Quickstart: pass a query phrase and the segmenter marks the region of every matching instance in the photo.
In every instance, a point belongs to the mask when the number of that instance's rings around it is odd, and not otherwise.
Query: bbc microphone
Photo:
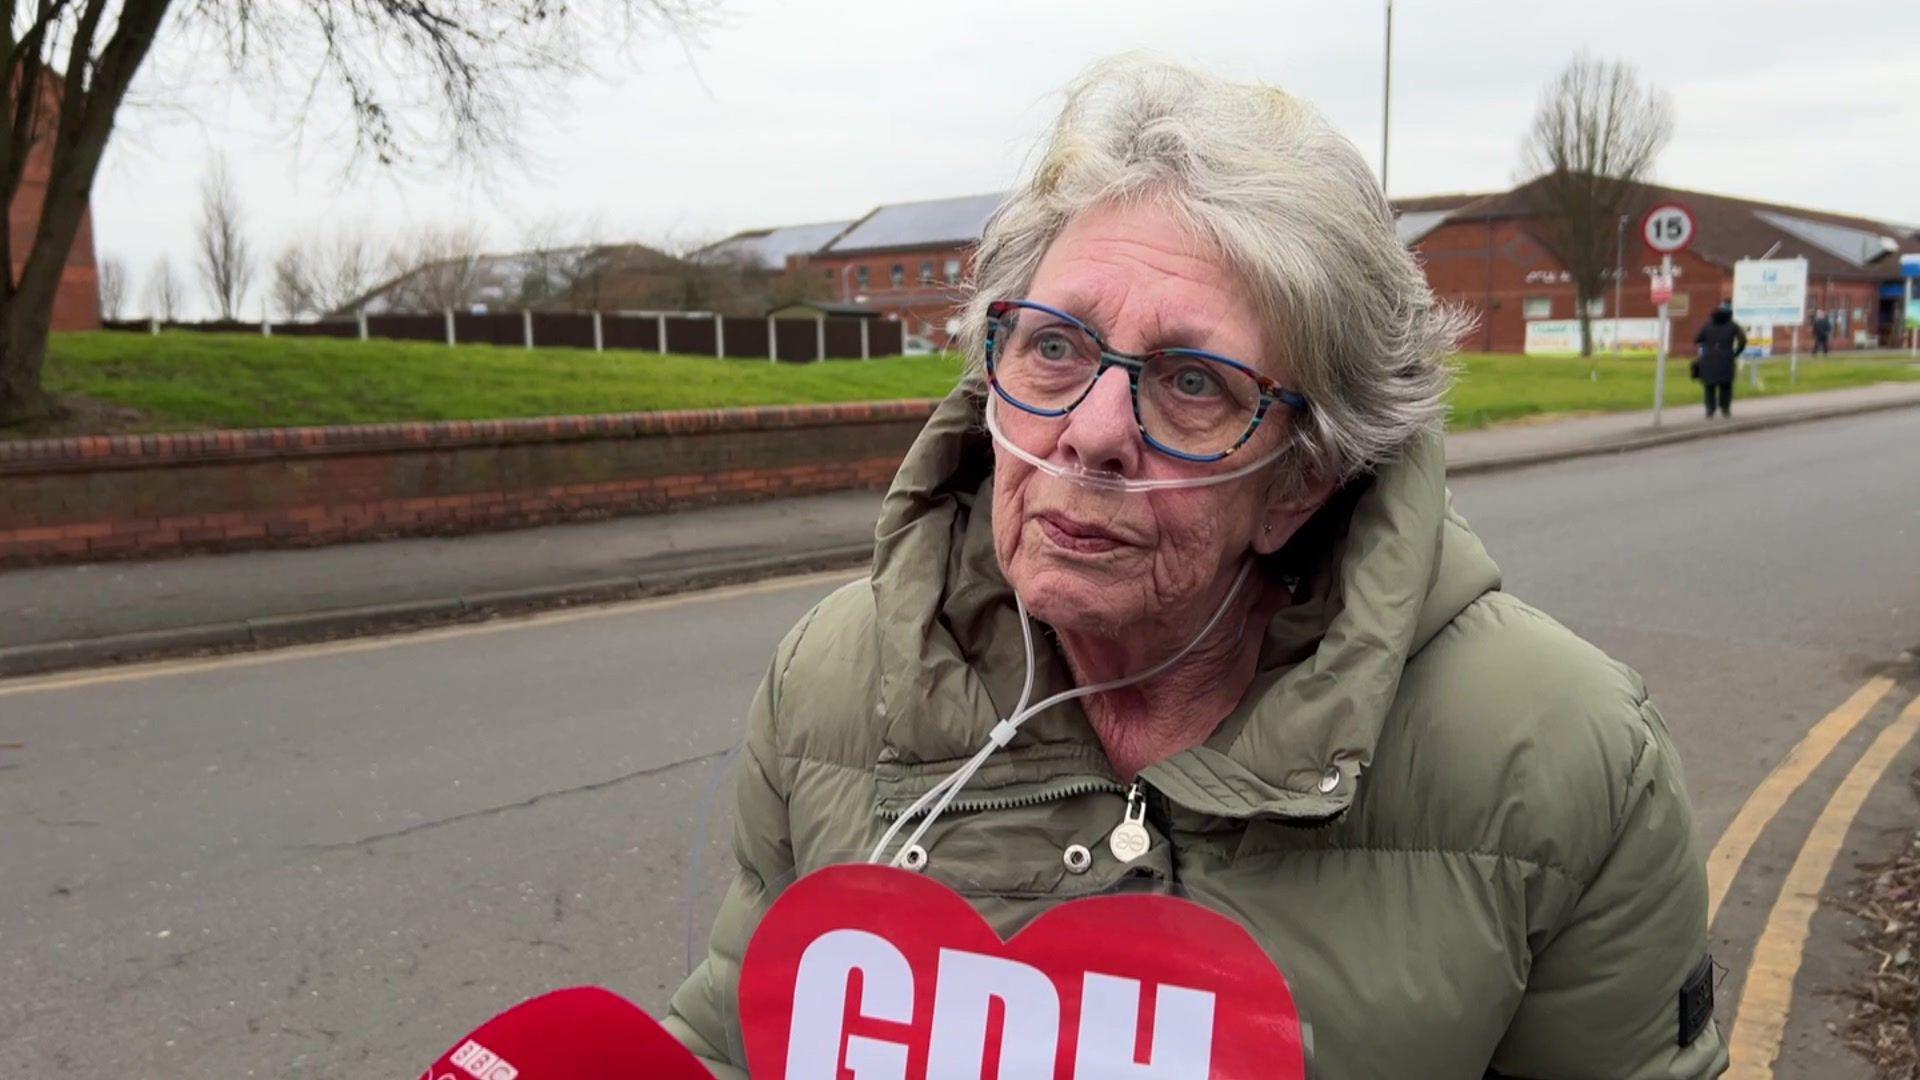
[[[712,1080],[709,1071],[644,1011],[617,994],[597,986],[557,990],[525,1001],[496,1016],[460,1040],[420,1076],[420,1080],[666,1080]]]

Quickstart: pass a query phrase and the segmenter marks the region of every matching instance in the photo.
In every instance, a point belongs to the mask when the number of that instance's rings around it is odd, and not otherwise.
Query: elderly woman
[[[1308,107],[1282,93],[1130,56],[1098,65],[1075,84],[1033,170],[985,229],[968,318],[973,374],[941,405],[905,460],[884,503],[872,576],[825,599],[780,644],[753,708],[737,808],[738,875],[719,914],[708,959],[677,992],[667,1026],[722,1076],[746,1069],[736,1000],[742,954],[762,915],[795,876],[872,852],[955,886],[1005,935],[1053,904],[1144,878],[1237,918],[1283,970],[1311,1030],[1314,1075],[1334,1077],[1704,1077],[1727,1059],[1711,1019],[1704,874],[1676,751],[1639,677],[1500,588],[1499,570],[1448,501],[1439,428],[1457,317],[1437,306],[1361,156]],[[1036,711],[1025,706],[1077,687],[1082,696]]]

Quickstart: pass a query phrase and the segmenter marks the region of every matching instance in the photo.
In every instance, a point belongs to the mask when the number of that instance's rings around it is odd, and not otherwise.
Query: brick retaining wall
[[[684,508],[703,504],[885,485],[936,403],[929,401],[574,416],[520,420],[470,421],[0,441],[0,565],[326,543],[399,535],[467,531]]]

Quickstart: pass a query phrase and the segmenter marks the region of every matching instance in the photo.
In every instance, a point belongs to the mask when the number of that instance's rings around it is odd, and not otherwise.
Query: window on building
[[[1528,297],[1523,300],[1523,314],[1525,319],[1543,319],[1550,318],[1552,314],[1552,301],[1550,297]]]
[[[944,263],[945,280],[951,284],[956,284],[960,281],[961,273],[961,260],[957,258],[947,258]]]
[[[922,284],[930,284],[934,282],[934,265],[931,260],[927,260],[920,263],[919,274],[919,279]]]
[[[893,288],[903,287],[905,280],[905,271],[903,266],[899,264],[894,264],[891,269],[890,274],[890,282]]]
[[[870,286],[869,268],[865,265],[857,266],[855,276],[858,289],[865,290]]]
[[[1591,317],[1603,317],[1606,313],[1606,301],[1604,297],[1592,297],[1587,304],[1587,314]]]

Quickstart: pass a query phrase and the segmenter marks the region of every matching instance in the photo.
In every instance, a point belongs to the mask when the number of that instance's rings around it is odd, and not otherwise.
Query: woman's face
[[[1269,470],[1212,486],[1131,492],[1096,489],[1051,476],[996,448],[994,540],[1001,568],[1033,614],[1059,629],[1119,639],[1151,622],[1183,624],[1205,617],[1250,550],[1275,551],[1310,512],[1278,506]],[[1200,349],[1241,361],[1285,383],[1267,348],[1253,304],[1237,274],[1197,243],[1168,213],[1152,206],[1096,208],[1072,220],[1048,249],[1025,298],[1082,318],[1118,352],[1139,353],[1169,346]],[[1113,367],[1066,418],[1042,418],[995,401],[996,418],[1005,437],[1042,460],[1135,478],[1192,476],[1232,470],[1278,446],[1290,417],[1276,405],[1249,443],[1222,461],[1198,465],[1163,454],[1145,445],[1134,417],[1127,372]]]

